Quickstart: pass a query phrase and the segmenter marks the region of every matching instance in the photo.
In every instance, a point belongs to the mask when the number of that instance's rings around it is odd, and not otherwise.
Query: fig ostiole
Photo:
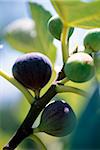
[[[40,53],[34,52],[32,53],[28,53],[21,56],[16,60],[12,68],[12,71],[14,78],[27,88],[32,90],[36,92],[37,93],[39,93],[35,91],[40,91],[41,89],[42,88],[47,84],[50,79],[52,72],[52,66],[50,61],[48,57]]]
[[[96,52],[100,50],[100,30],[96,30],[98,31],[92,31],[88,32],[84,38],[84,40],[85,52],[89,53],[94,52]]]
[[[91,79],[95,74],[95,70],[93,58],[88,54],[83,52],[79,52],[79,53],[72,54],[68,59],[66,63],[65,62],[64,70],[66,77],[70,80],[74,82],[76,82],[80,83],[85,82]]]
[[[48,134],[53,136],[60,137],[65,136],[71,133],[75,127],[76,126],[76,122],[77,122],[76,116],[72,109],[66,102],[62,101],[55,101],[51,103],[46,106],[43,111],[41,116],[40,123],[37,129],[38,129],[38,131],[47,133]]]

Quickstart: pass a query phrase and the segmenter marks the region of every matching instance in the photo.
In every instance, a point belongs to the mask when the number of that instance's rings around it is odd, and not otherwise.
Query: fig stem
[[[75,87],[62,85],[57,85],[56,88],[57,93],[70,92],[78,94],[82,96],[87,97],[88,95],[89,94],[81,89],[79,89]]]
[[[34,91],[35,95],[35,99],[37,99],[38,100],[40,96],[40,90],[41,89],[37,90]]]
[[[56,82],[59,84],[64,84],[70,80],[68,79],[67,77],[59,81]]]
[[[69,46],[67,39],[66,41],[68,33],[68,28],[65,26],[63,26],[61,37],[62,53],[63,61],[64,65],[69,55],[68,48],[69,47],[68,44]]]
[[[40,145],[41,149],[42,150],[47,150],[46,146],[44,144],[39,137],[33,134],[29,136],[37,145]]]
[[[24,95],[30,104],[32,104],[34,100],[34,98],[28,90],[21,84],[15,79],[14,78],[9,76],[8,74],[1,70],[0,71],[0,76],[1,76],[7,80],[13,85],[21,91]]]
[[[39,126],[35,128],[33,128],[33,134],[36,133],[40,132]]]

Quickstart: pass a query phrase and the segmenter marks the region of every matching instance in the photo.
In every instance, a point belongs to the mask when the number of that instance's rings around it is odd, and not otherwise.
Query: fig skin
[[[85,36],[84,40],[85,52],[89,53],[94,52],[96,52],[100,50],[100,31],[92,31],[90,32]]]
[[[89,54],[81,52],[77,53],[76,53],[70,56],[65,64],[64,69],[65,74],[68,79],[74,82],[76,82],[80,83],[85,82],[89,80],[93,77],[95,73],[95,69],[93,59]]]
[[[41,117],[40,124],[38,128],[40,132],[44,132],[48,134],[53,136],[60,137],[65,136],[71,133],[75,127],[76,126],[76,122],[77,122],[76,116],[72,109],[68,104],[63,101],[57,101],[53,102],[47,105],[43,111]]]
[[[63,24],[60,18],[56,16],[54,16],[50,18],[48,22],[48,28],[52,36],[58,40],[62,39],[61,38],[61,35],[63,27]],[[69,41],[69,39],[73,33],[74,31],[74,27],[70,27],[68,33],[67,41],[68,39]]]
[[[34,53],[29,53],[25,54],[17,59],[14,64],[12,68],[12,72],[15,79],[25,86],[25,87],[34,91],[39,90],[45,86],[48,82],[50,79],[52,72],[52,66],[50,61],[48,57],[40,53],[32,52]]]
[[[63,26],[63,25],[59,17],[55,16],[53,17],[51,17],[48,22],[48,28],[50,32],[56,39],[60,40],[62,30]]]

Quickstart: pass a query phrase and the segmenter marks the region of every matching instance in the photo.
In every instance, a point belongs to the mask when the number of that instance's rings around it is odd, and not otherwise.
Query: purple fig
[[[68,104],[63,101],[57,101],[53,102],[46,106],[43,112],[42,113],[39,127],[38,128],[40,132],[44,132],[53,136],[59,137],[68,135],[69,134],[72,132],[76,124],[76,118],[75,114],[72,109]]]
[[[25,54],[17,59],[13,66],[12,71],[14,78],[17,80],[27,88],[32,90],[34,91],[39,90],[45,86],[48,82],[50,79],[52,72],[52,66],[50,61],[48,57],[40,53],[32,52],[34,53],[31,53]]]

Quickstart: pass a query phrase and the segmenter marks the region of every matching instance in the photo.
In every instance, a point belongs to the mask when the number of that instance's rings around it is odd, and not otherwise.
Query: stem
[[[56,88],[56,90],[58,93],[69,92],[75,93],[80,95],[83,96],[87,97],[88,95],[86,92],[80,89],[74,87],[61,85],[57,85]]]
[[[33,133],[37,133],[40,132],[40,131],[39,127],[35,127],[37,128],[33,128]]]
[[[30,104],[32,104],[34,100],[34,99],[30,92],[21,84],[15,79],[14,78],[9,76],[8,74],[1,70],[0,71],[0,76],[1,76],[7,80],[13,85],[21,91],[24,95]]]
[[[57,82],[59,84],[64,84],[70,80],[66,77],[66,78],[63,79]]]
[[[34,91],[35,95],[35,99],[39,99],[40,95],[40,90],[41,89],[37,90]]]
[[[47,150],[46,146],[44,144],[40,139],[40,137],[39,139],[36,135],[32,134],[31,136],[30,134],[30,138],[34,141],[41,146],[41,150]]]
[[[57,81],[59,81],[65,78],[66,77],[64,71],[64,63],[63,66],[61,70],[58,74],[58,76],[56,80]]]
[[[69,55],[68,49],[68,45],[66,44],[68,44],[66,38],[67,40],[68,28],[65,26],[63,26],[61,37],[62,51],[63,63],[65,64],[66,61]]]
[[[45,94],[40,98],[39,99],[39,100],[34,101],[33,104],[32,104],[28,114],[27,115],[25,119],[19,128],[16,133],[9,142],[3,149],[4,150],[13,150],[27,137],[33,133],[33,131],[32,126],[38,116],[42,110],[51,99],[57,94],[56,89],[56,85],[51,85],[51,86]]]

